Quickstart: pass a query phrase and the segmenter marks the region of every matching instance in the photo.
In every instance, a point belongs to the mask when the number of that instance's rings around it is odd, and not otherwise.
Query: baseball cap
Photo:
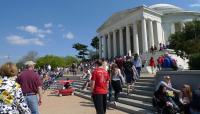
[[[27,61],[23,64],[28,65],[34,65],[37,64],[32,61]]]

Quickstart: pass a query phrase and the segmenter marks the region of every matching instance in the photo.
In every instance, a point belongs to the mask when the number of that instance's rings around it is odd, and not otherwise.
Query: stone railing
[[[163,80],[163,77],[167,75],[169,75],[170,76],[172,80],[172,84],[174,88],[179,89],[181,89],[183,85],[183,84],[187,84],[191,86],[193,90],[198,89],[196,88],[200,87],[200,70],[189,70],[185,71],[160,71],[156,73],[155,81],[155,85],[157,85],[159,81]]]

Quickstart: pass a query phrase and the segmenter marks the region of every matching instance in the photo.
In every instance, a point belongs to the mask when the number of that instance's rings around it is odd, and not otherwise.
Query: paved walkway
[[[48,96],[49,94],[48,90],[43,96],[43,103],[40,107],[40,114],[95,114],[95,110],[92,102],[76,96],[64,96],[60,97],[56,96]],[[107,114],[128,114],[123,112],[122,112],[115,109],[108,109],[107,112]]]

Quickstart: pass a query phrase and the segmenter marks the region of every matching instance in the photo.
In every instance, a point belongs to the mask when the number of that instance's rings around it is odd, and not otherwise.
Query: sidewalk
[[[40,110],[40,114],[95,114],[95,110],[92,102],[81,98],[76,96],[64,96],[60,97],[56,96],[48,96],[49,92],[47,91],[43,96],[43,100],[42,104],[39,108]],[[108,111],[107,109],[107,114],[128,114],[114,109],[109,109]]]

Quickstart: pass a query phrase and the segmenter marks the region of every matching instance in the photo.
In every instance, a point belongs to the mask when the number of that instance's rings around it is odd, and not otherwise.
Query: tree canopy
[[[23,67],[25,62],[28,61],[34,61],[35,62],[36,61],[38,57],[38,53],[35,51],[30,51],[20,59],[17,63],[18,68],[19,68]]]
[[[191,55],[196,53],[200,53],[200,20],[194,19],[196,20],[194,20],[190,22],[185,23],[185,29],[184,27],[183,31],[177,32],[176,33],[171,35],[170,38],[170,48],[174,49],[177,55],[178,55],[183,58],[187,58]]]
[[[71,56],[63,57],[56,56],[52,55],[47,55],[43,57],[41,57],[39,58],[36,63],[36,67],[42,67],[48,64],[51,65],[51,66],[53,69],[57,67],[67,67],[73,65],[71,64],[75,62],[76,64],[79,60],[76,58]]]
[[[96,35],[92,40],[91,42],[91,46],[97,50],[99,49],[99,39]]]
[[[87,47],[89,46],[79,43],[75,43],[77,44],[73,44],[73,48],[77,50],[78,52],[78,53],[77,57],[83,60],[84,60],[87,58],[84,56],[88,55],[88,51]]]

